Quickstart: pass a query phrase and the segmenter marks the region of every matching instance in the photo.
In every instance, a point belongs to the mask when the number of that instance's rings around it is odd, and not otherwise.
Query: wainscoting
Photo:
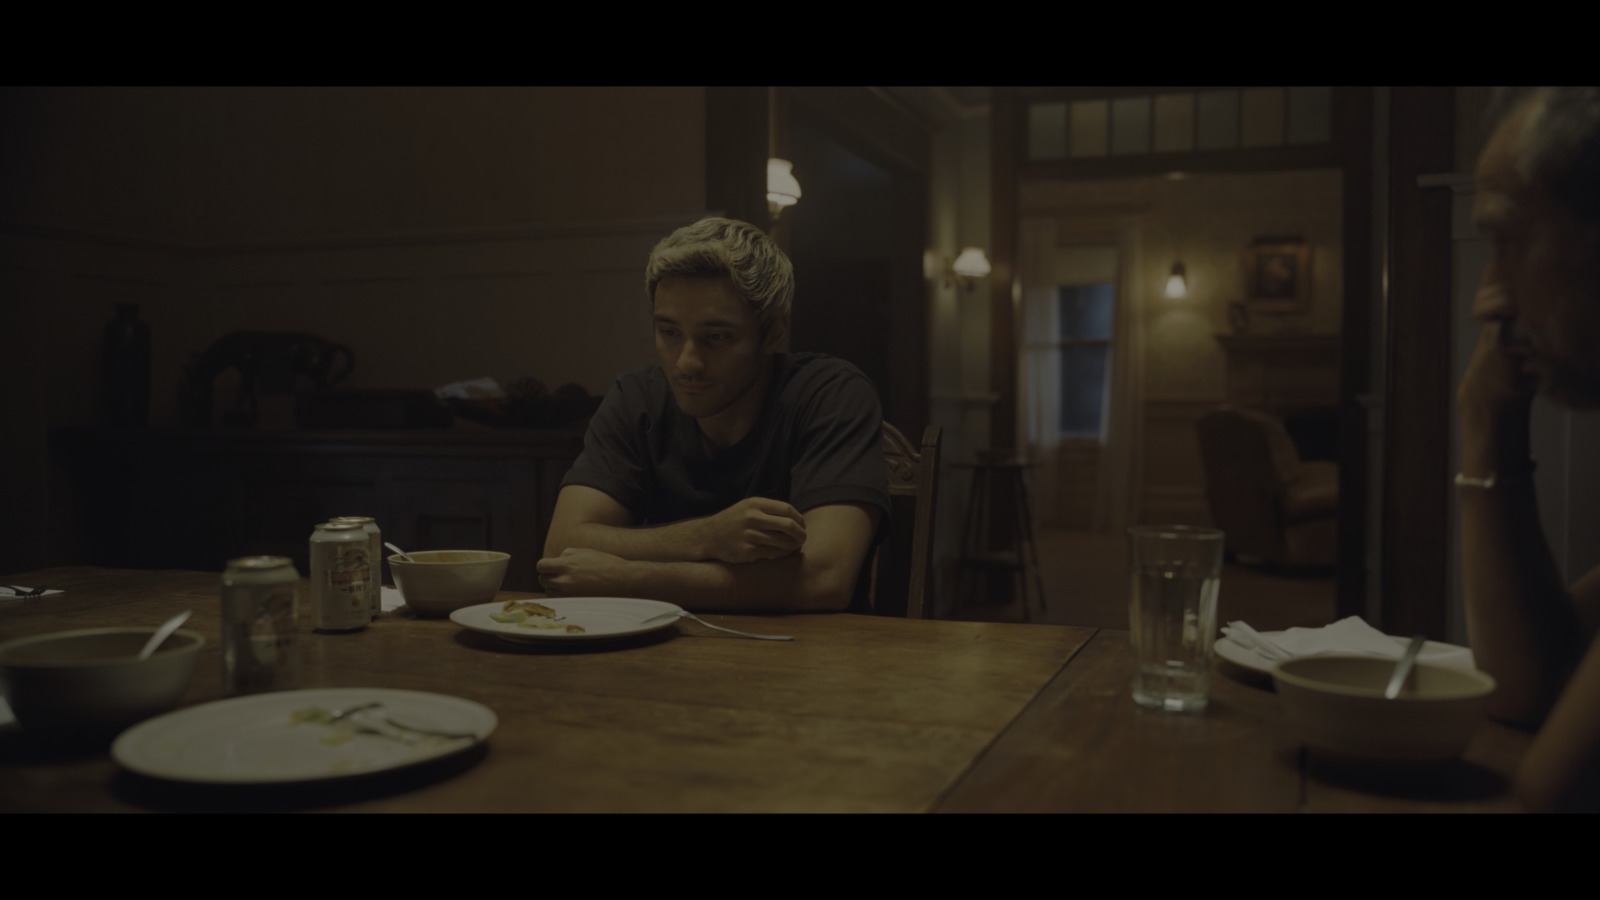
[[[1222,398],[1204,397],[1146,397],[1143,442],[1144,454],[1144,488],[1138,518],[1139,522],[1210,525],[1211,517],[1206,499],[1204,474],[1196,431],[1197,420],[1222,402]]]

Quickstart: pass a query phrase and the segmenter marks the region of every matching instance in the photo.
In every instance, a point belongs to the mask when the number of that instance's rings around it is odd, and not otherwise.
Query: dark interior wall
[[[306,331],[357,347],[359,362],[347,386],[427,388],[469,376],[531,376],[603,391],[616,372],[651,360],[640,272],[653,241],[705,211],[705,89],[696,87],[504,88],[219,87],[0,88],[0,331],[12,348],[0,361],[0,508],[14,511],[0,528],[0,571],[72,562],[75,530],[66,475],[50,458],[50,429],[97,421],[102,330],[119,302],[137,302],[152,331],[152,424],[170,424],[182,363],[222,335],[238,330]]]
[[[796,270],[796,293],[790,344],[794,350],[828,352],[861,367],[882,393],[892,387],[888,347],[892,324],[889,309],[891,243],[888,238],[893,222],[891,173],[856,154],[817,129],[807,118],[799,115],[790,123],[789,146],[797,178],[803,178],[804,202],[787,211],[790,247]]]
[[[702,88],[604,87],[129,87],[125,88],[5,88],[0,94],[0,218],[32,225],[56,225],[145,238],[216,242],[416,230],[472,229],[496,226],[607,221],[700,210],[704,201],[704,101]]]
[[[840,356],[859,366],[877,386],[887,417],[911,435],[919,435],[928,420],[928,287],[922,267],[927,241],[928,172],[897,157],[850,104],[862,97],[826,95],[794,98],[785,106],[785,148],[804,193],[800,203],[786,212],[784,228],[796,272],[796,295],[791,346],[796,350],[815,350]],[[925,156],[928,150],[926,134],[912,144]],[[892,121],[890,110],[878,111]]]

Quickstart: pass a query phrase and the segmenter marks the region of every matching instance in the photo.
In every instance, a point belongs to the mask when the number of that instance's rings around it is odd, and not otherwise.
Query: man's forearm
[[[1549,712],[1583,650],[1582,630],[1541,528],[1533,482],[1527,473],[1526,449],[1508,448],[1504,442],[1480,437],[1484,432],[1468,428],[1463,447],[1464,473],[1481,479],[1493,474],[1497,482],[1488,489],[1466,486],[1459,489],[1463,583],[1470,640],[1479,666],[1496,678],[1499,688],[1491,699],[1491,710],[1497,717],[1534,726]]]
[[[850,605],[855,573],[847,573],[814,560],[808,560],[803,551],[778,559],[733,564],[716,561],[669,562],[634,560],[616,566],[612,586],[619,595],[661,600],[699,611],[800,612],[839,611]]]
[[[688,562],[708,559],[712,555],[705,519],[693,519],[666,525],[647,527],[616,526],[594,523],[586,523],[569,526],[561,533],[552,532],[546,544],[545,556],[556,556],[569,547],[596,550],[636,561],[655,562]]]

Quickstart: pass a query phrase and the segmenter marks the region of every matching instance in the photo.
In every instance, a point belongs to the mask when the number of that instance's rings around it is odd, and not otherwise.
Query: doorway
[[[785,150],[804,191],[802,202],[784,213],[789,255],[794,266],[796,284],[790,343],[792,350],[826,352],[855,364],[870,378],[880,394],[885,416],[908,435],[920,435],[928,420],[927,327],[926,288],[921,267],[926,223],[926,174],[906,165],[811,104],[793,97],[785,106]]]
[[[1025,218],[1021,223],[1019,352],[1020,442],[1034,466],[1032,479],[1039,527],[1081,532],[1118,533],[1137,518],[1137,419],[1140,373],[1133,244],[1134,217],[1112,222],[1041,216]]]

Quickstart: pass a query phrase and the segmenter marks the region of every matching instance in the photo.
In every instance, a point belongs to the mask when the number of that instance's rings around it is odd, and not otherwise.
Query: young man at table
[[[1541,811],[1600,810],[1600,568],[1564,586],[1542,532],[1533,484],[1529,429],[1531,403],[1538,390],[1571,407],[1600,407],[1600,88],[1539,89],[1502,98],[1504,113],[1480,157],[1473,214],[1478,228],[1493,241],[1494,254],[1475,302],[1474,315],[1482,324],[1480,339],[1456,396],[1462,427],[1463,471],[1458,477],[1469,634],[1479,665],[1498,680],[1490,711],[1497,717],[1539,730],[1516,778],[1517,793],[1528,808]]]
[[[820,354],[779,352],[789,323],[793,278],[791,263],[768,236],[744,222],[710,217],[672,233],[653,250],[645,272],[659,364],[620,376],[591,422],[582,453],[564,479],[538,570],[544,591],[557,596],[622,596],[658,599],[695,609],[767,611],[836,611],[864,602],[864,564],[889,507],[880,402],[870,380],[848,362]]]

